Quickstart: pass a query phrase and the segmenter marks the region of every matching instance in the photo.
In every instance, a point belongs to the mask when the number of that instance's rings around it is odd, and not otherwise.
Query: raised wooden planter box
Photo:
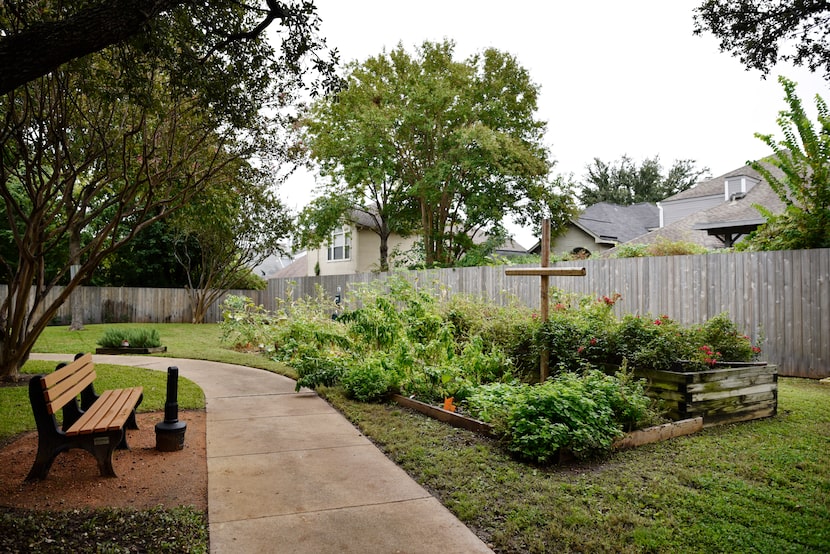
[[[685,420],[672,422],[628,433],[613,444],[613,450],[622,450],[695,433],[703,427],[703,419],[699,417]],[[488,436],[493,436],[493,425],[410,398],[395,394],[392,398],[397,404],[414,410],[455,427],[464,429]]]
[[[777,414],[777,366],[763,363],[750,363],[702,371],[690,371],[634,370],[635,376],[648,380],[647,393],[650,397],[663,400],[668,411],[667,416],[675,421],[702,416],[704,427],[719,424],[729,423],[773,416]]]
[[[162,346],[158,347],[152,347],[140,348],[128,347],[106,348],[96,348],[95,354],[119,355],[134,354],[148,354],[153,353],[166,352],[167,350],[166,346]]]

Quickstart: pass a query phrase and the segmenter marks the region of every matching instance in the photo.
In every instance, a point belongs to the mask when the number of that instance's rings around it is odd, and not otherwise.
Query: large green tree
[[[513,56],[491,48],[464,61],[454,60],[454,42],[446,41],[440,43],[424,42],[413,56],[402,46],[348,67],[345,90],[319,101],[308,116],[305,139],[312,156],[332,182],[324,195],[348,198],[347,209],[362,208],[380,217],[381,228],[417,229],[421,233],[427,265],[454,263],[472,245],[471,236],[500,230],[505,216],[526,211],[526,199],[545,180],[551,166],[542,139],[546,124],[536,119],[538,88]]]
[[[183,207],[227,168],[263,150],[286,114],[281,108],[292,102],[302,86],[308,59],[320,45],[314,37],[314,25],[308,25],[313,9],[307,8],[305,21],[284,22],[275,46],[260,36],[236,42],[228,32],[246,29],[263,14],[235,2],[222,2],[223,10],[214,10],[214,4],[193,4],[185,11],[172,10],[153,19],[152,30],[102,51],[77,58],[0,96],[0,197],[14,249],[0,261],[8,278],[8,294],[0,300],[0,378],[13,379],[44,327],[80,283],[87,280],[102,260],[135,237],[140,231]],[[72,21],[75,11],[97,3],[44,0],[40,2],[4,3],[0,16],[1,41],[61,22]],[[212,33],[214,27],[197,25],[198,21],[224,22],[225,35]],[[261,115],[266,104],[273,108],[271,119]],[[61,259],[60,251],[68,246],[71,254]],[[326,67],[319,66],[325,80]],[[51,258],[59,262],[46,267]]]
[[[588,206],[601,202],[606,202],[622,205],[629,205],[642,202],[657,202],[690,188],[699,181],[701,176],[708,172],[708,168],[696,168],[694,160],[677,160],[665,173],[658,156],[645,159],[640,166],[625,154],[620,160],[609,164],[596,157],[586,168],[587,173],[584,177],[583,187],[579,193],[579,200],[583,205]]]
[[[805,111],[795,89],[795,83],[783,77],[778,78],[784,89],[788,110],[780,112],[777,122],[784,136],[783,140],[778,140],[771,134],[756,134],[774,151],[773,155],[751,165],[764,177],[787,207],[782,214],[773,214],[759,206],[755,206],[766,216],[767,222],[739,243],[741,248],[755,250],[774,250],[820,248],[830,248],[830,112],[825,101],[817,94],[815,100],[819,120],[815,126]],[[773,174],[765,164],[769,164],[780,169],[784,177]]]
[[[824,73],[824,78],[830,80],[830,3],[825,0],[706,0],[695,11],[695,35],[710,32],[720,40],[720,49],[737,57],[748,69],[758,69],[766,76],[780,59]]]

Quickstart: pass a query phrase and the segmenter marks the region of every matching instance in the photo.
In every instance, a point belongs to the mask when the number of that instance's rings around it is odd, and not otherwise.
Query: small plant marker
[[[584,276],[586,272],[585,268],[553,268],[549,267],[550,259],[550,220],[546,217],[542,222],[541,253],[541,268],[527,268],[505,269],[505,275],[512,276],[539,276],[541,280],[540,289],[540,310],[543,323],[547,322],[549,318],[549,279],[550,275],[561,276]],[[540,367],[540,382],[544,382],[549,374],[549,347],[545,344],[541,352]]]

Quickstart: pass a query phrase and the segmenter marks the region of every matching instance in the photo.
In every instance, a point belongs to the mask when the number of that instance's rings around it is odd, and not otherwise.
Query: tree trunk
[[[77,225],[73,225],[70,231],[69,247],[70,267],[70,278],[74,280],[80,265],[80,259],[81,241],[80,230]],[[79,286],[75,287],[70,296],[71,322],[69,329],[72,331],[84,330],[82,294]]]

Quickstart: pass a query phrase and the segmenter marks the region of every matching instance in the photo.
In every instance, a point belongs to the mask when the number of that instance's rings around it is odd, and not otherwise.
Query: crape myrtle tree
[[[129,38],[94,53],[80,56],[12,88],[0,98],[0,193],[6,230],[15,248],[2,250],[0,265],[8,279],[8,294],[0,300],[0,379],[14,379],[38,336],[77,286],[89,277],[101,261],[153,222],[169,216],[209,185],[215,176],[257,152],[274,129],[304,84],[303,79],[309,69],[316,70],[324,87],[336,85],[331,62],[314,57],[324,46],[315,36],[319,22],[310,3],[303,3],[280,20],[278,37],[269,43],[261,35],[261,24],[273,21],[270,1],[265,12],[236,2],[184,3],[157,14]],[[32,36],[68,26],[81,33],[96,33],[77,21],[86,21],[87,9],[123,3],[40,1],[2,4],[0,15],[0,72],[5,76],[15,54],[25,58]],[[80,245],[73,255],[61,258],[60,252],[80,236]],[[274,117],[266,118],[260,110],[268,104]]]
[[[804,66],[815,72],[823,72],[825,80],[830,80],[830,3],[825,0],[707,0],[695,9],[695,35],[710,32],[720,40],[720,49],[737,57],[749,69],[758,69],[766,76],[779,60],[787,61],[799,66]]]
[[[316,205],[326,216],[312,220],[333,222],[337,205],[343,209],[342,217],[359,206],[375,217],[381,232],[417,230],[421,235],[427,266],[453,264],[471,247],[473,234],[503,230],[502,221],[506,215],[522,213],[528,208],[526,200],[546,179],[551,165],[542,142],[545,124],[536,118],[538,87],[513,56],[491,48],[460,62],[453,58],[454,43],[448,40],[440,43],[424,42],[413,56],[400,44],[393,50],[348,66],[345,89],[316,102],[303,124],[304,143],[329,181],[322,194],[333,201],[322,201]],[[385,251],[382,243],[380,267],[385,267]],[[326,233],[309,233],[319,238]]]
[[[766,218],[766,223],[757,229],[738,245],[743,250],[775,250],[821,248],[830,248],[830,112],[825,101],[818,95],[814,98],[819,119],[815,126],[806,113],[795,89],[795,83],[783,77],[778,78],[784,89],[788,110],[780,112],[777,122],[784,136],[783,140],[778,140],[771,134],[759,134],[755,135],[772,149],[774,155],[752,165],[767,181],[787,208],[780,214],[773,214],[760,206],[755,206]],[[780,169],[784,177],[775,176],[765,164],[769,164]]]
[[[579,194],[579,200],[585,207],[601,202],[606,202],[622,205],[629,205],[642,202],[657,202],[690,188],[699,181],[702,175],[708,173],[708,168],[696,168],[694,160],[676,160],[665,174],[658,156],[645,159],[640,166],[625,154],[620,160],[609,164],[598,158],[594,159],[592,164],[588,165],[582,188]]]
[[[289,236],[292,225],[292,217],[265,181],[271,176],[243,162],[238,162],[227,167],[214,178],[210,186],[196,195],[191,202],[171,216],[175,239],[173,251],[187,278],[186,290],[191,302],[193,323],[203,323],[208,308],[228,289],[238,288],[250,281],[250,268],[274,253],[283,253],[279,245]]]

